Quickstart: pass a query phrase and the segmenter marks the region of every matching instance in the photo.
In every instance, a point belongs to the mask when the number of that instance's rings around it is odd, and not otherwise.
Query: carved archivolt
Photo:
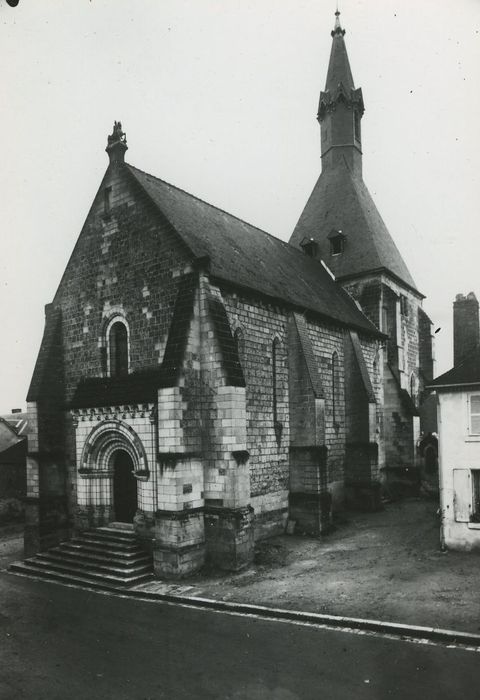
[[[96,474],[104,476],[111,471],[114,453],[121,449],[130,455],[134,467],[135,475],[141,478],[148,477],[149,470],[147,456],[143,445],[137,433],[127,424],[120,420],[108,420],[93,428],[86,439],[83,449],[79,467],[80,473],[91,474]]]

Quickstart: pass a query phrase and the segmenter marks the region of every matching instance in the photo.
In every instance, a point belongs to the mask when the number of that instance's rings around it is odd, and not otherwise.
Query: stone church
[[[29,439],[26,550],[30,555],[87,532],[128,531],[153,558],[154,572],[161,577],[184,576],[201,568],[206,561],[225,569],[237,570],[252,560],[255,540],[284,531],[288,519],[298,531],[316,535],[329,529],[333,514],[349,503],[375,508],[386,470],[414,465],[424,381],[433,378],[431,323],[421,307],[423,299],[363,183],[361,125],[364,109],[361,89],[355,88],[337,12],[325,89],[319,97],[322,172],[288,244],[125,161],[127,142],[120,122],[116,122],[107,144],[109,164],[52,302],[45,307],[45,330],[27,398],[32,435]]]

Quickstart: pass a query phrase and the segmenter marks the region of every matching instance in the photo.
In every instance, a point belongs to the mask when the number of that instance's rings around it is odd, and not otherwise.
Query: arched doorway
[[[133,474],[134,470],[134,465],[131,457],[125,450],[119,450],[114,454],[113,473],[113,498],[114,514],[116,521],[132,523],[134,517],[137,509],[137,483]]]

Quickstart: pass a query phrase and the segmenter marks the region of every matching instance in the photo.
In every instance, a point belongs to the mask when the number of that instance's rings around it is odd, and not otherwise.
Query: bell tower
[[[330,32],[333,39],[326,81],[325,90],[320,93],[320,97],[317,118],[320,124],[321,132],[321,145],[322,171],[331,168],[335,168],[339,161],[346,161],[352,172],[361,176],[362,170],[361,129],[361,121],[364,111],[364,106],[361,88],[355,88],[344,39],[345,32],[340,23],[340,13],[337,9],[334,29]]]

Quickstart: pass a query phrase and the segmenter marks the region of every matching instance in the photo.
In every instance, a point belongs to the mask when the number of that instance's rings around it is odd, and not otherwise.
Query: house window
[[[331,244],[331,255],[339,255],[343,252],[344,246],[344,241],[342,237],[338,236],[339,237],[332,238],[330,242]]]
[[[473,501],[472,506],[472,515],[471,520],[478,522],[480,521],[480,470],[472,470],[471,474],[472,476]]]
[[[345,245],[345,241],[346,235],[339,229],[337,230],[333,229],[328,236],[330,243],[330,251],[331,255],[339,255],[344,252]]]
[[[310,239],[306,239],[300,244],[305,254],[313,258],[317,257],[318,251],[318,243],[312,238]]]
[[[124,376],[128,374],[129,363],[128,342],[128,332],[125,323],[121,321],[115,321],[111,326],[108,335],[109,357],[109,364],[110,376],[115,377]]]
[[[469,400],[469,431],[471,435],[480,435],[480,394],[471,394]]]
[[[462,522],[466,523],[471,522],[476,523],[480,523],[480,469],[458,468],[453,468],[453,475],[454,507],[454,517],[456,522]]]

